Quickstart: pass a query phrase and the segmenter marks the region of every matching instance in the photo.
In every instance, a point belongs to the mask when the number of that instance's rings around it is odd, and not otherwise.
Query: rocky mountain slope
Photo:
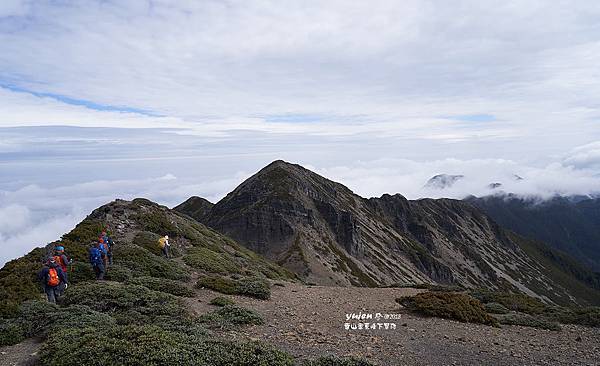
[[[598,302],[600,297],[596,290],[588,290],[588,285],[549,261],[542,263],[534,257],[540,247],[507,232],[479,210],[465,202],[447,199],[410,201],[399,195],[367,199],[360,197],[341,184],[329,180],[298,165],[275,161],[245,181],[208,211],[198,210],[192,202],[177,209],[192,215],[207,225],[223,233],[294,272],[309,282],[330,285],[380,286],[395,283],[424,283],[457,284],[468,287],[506,288],[515,289],[556,302]]]
[[[600,199],[558,197],[542,201],[522,198],[514,195],[495,195],[479,198],[470,196],[466,201],[479,208],[501,225],[521,235],[542,241],[554,248],[565,252],[587,265],[596,271],[600,271]]]

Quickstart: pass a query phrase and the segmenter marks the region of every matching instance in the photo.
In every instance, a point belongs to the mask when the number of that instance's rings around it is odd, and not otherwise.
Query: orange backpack
[[[50,268],[48,274],[48,280],[47,285],[52,287],[57,286],[60,284],[60,280],[58,274],[58,272],[56,268]]]
[[[67,263],[64,262],[62,256],[54,256],[54,259],[59,266],[60,266],[64,273],[67,269]]]

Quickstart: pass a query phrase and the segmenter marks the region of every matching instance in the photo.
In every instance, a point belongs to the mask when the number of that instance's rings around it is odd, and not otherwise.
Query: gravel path
[[[40,339],[30,338],[16,345],[10,346],[0,347],[0,365],[5,366],[27,366],[35,364],[37,360],[37,353],[41,347]]]
[[[600,329],[572,326],[564,326],[562,331],[556,332],[517,326],[503,326],[501,329],[434,318],[425,318],[406,313],[393,301],[396,297],[416,294],[420,290],[385,288],[353,288],[310,286],[286,283],[284,287],[272,286],[272,300],[264,301],[238,296],[232,296],[238,305],[253,309],[262,314],[267,323],[262,326],[253,326],[223,333],[229,339],[257,339],[277,346],[300,358],[308,358],[324,354],[363,357],[379,365],[600,365]],[[344,330],[346,313],[366,313],[401,314],[401,320],[388,320],[397,324],[396,330]],[[198,290],[198,298],[188,300],[191,308],[198,313],[204,313],[216,308],[207,304],[217,293],[207,290]]]

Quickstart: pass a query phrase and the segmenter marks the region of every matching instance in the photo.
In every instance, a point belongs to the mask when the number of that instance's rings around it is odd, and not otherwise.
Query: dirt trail
[[[39,339],[32,338],[24,341],[16,345],[10,346],[0,347],[0,365],[5,366],[26,366],[35,364],[37,360],[37,353],[40,349],[42,344],[41,344]]]
[[[272,300],[264,301],[238,296],[231,296],[238,304],[255,310],[263,315],[267,324],[224,332],[229,339],[258,339],[277,346],[300,358],[306,358],[324,354],[334,354],[340,356],[361,356],[379,365],[600,365],[600,329],[587,328],[578,326],[564,326],[562,331],[556,332],[517,326],[503,326],[501,329],[434,318],[422,318],[405,312],[393,301],[396,297],[415,294],[419,290],[409,289],[375,288],[352,288],[309,286],[285,283],[285,287],[272,286]],[[397,324],[397,330],[344,330],[346,313],[402,314],[401,320],[387,320]],[[200,314],[216,308],[207,304],[217,293],[207,290],[198,290],[197,298],[187,300],[191,308]]]

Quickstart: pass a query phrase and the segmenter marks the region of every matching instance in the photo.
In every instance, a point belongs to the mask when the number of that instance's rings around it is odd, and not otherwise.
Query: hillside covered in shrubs
[[[270,297],[269,280],[295,281],[295,276],[286,270],[185,216],[144,199],[137,199],[132,202],[117,200],[94,211],[82,222],[61,238],[60,242],[74,261],[69,271],[70,285],[58,306],[46,302],[36,278],[44,260],[58,242],[34,250],[26,256],[10,262],[0,272],[0,346],[15,344],[29,337],[41,337],[45,342],[39,356],[42,365],[186,365],[293,365],[293,360],[290,355],[264,344],[253,342],[235,342],[224,340],[210,330],[216,327],[262,324],[263,318],[250,310],[231,304],[200,317],[194,315],[186,308],[183,297],[194,297],[194,279],[201,281],[217,277],[234,284],[234,293],[265,299]],[[96,282],[87,260],[87,250],[106,226],[114,240],[114,263],[107,271],[106,281]],[[162,235],[170,235],[174,259],[161,257],[157,242]]]

